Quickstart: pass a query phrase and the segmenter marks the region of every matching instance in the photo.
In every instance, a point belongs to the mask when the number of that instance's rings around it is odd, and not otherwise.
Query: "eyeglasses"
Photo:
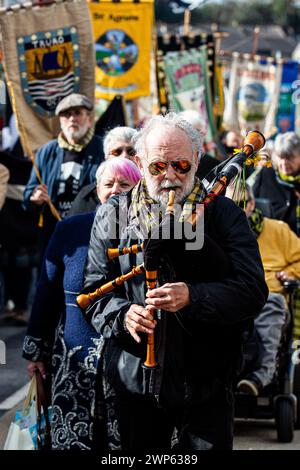
[[[185,174],[189,172],[192,166],[191,162],[187,160],[181,159],[182,160],[170,161],[168,162],[164,161],[160,161],[152,162],[148,167],[148,169],[151,175],[161,175],[166,173],[169,165],[170,164],[174,170],[176,172],[180,174]]]
[[[124,151],[131,157],[135,156],[136,154],[136,150],[132,147],[119,147],[115,149],[113,149],[108,153],[111,155],[116,156],[120,156],[123,152]]]

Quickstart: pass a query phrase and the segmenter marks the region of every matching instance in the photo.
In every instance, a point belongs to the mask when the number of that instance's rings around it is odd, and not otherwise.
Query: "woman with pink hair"
[[[46,382],[51,381],[51,399],[52,411],[51,426],[52,448],[57,450],[84,449],[88,450],[96,448],[105,451],[110,441],[110,448],[116,448],[118,444],[112,432],[117,426],[107,424],[106,414],[110,416],[110,423],[114,420],[109,412],[98,405],[101,401],[101,382],[99,363],[103,346],[103,339],[85,319],[76,301],[76,297],[82,288],[84,269],[91,230],[95,213],[91,212],[68,218],[58,223],[47,248],[38,284],[23,348],[23,357],[28,360],[28,370],[30,377],[38,369]],[[96,174],[98,198],[102,204],[110,197],[131,189],[139,180],[141,175],[137,166],[130,160],[121,157],[103,162],[99,167]]]

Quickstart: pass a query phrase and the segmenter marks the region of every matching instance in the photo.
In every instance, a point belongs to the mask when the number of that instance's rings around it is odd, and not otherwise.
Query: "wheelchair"
[[[277,354],[276,363],[276,370],[271,383],[264,387],[257,396],[248,395],[237,390],[235,392],[235,417],[247,419],[275,419],[275,423],[277,431],[277,438],[279,442],[287,443],[293,441],[295,429],[300,429],[300,341],[293,340],[293,328],[294,300],[297,289],[300,287],[300,281],[285,281],[283,284],[288,302],[288,314],[286,322],[283,328],[280,343]],[[252,339],[245,342],[244,346],[245,358],[248,353],[248,360],[252,355],[252,365],[250,360],[245,362],[245,367],[237,382],[243,378],[245,374],[258,369],[259,364],[253,358],[253,351],[256,349],[253,346],[253,339],[256,335],[252,335]],[[259,349],[259,345],[257,343],[256,354]],[[257,337],[254,341],[258,341]]]

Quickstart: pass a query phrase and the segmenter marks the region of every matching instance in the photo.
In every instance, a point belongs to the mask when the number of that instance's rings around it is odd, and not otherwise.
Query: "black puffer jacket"
[[[150,380],[153,394],[162,401],[168,396],[168,403],[177,404],[183,399],[184,385],[187,379],[195,381],[214,378],[227,380],[228,375],[235,369],[240,358],[242,338],[242,333],[246,326],[260,311],[266,302],[268,291],[264,278],[264,274],[257,243],[249,228],[245,214],[230,199],[220,197],[210,205],[205,218],[205,233],[220,245],[228,257],[230,272],[224,273],[222,265],[212,271],[209,266],[212,261],[218,266],[214,259],[214,253],[206,253],[205,259],[200,251],[186,251],[182,257],[176,252],[173,260],[168,257],[162,258],[159,273],[160,285],[173,280],[187,282],[190,292],[191,305],[176,314],[161,311],[161,318],[156,329],[157,358],[160,366],[149,378],[141,365],[145,358],[146,338],[138,345],[124,329],[123,325],[124,315],[132,303],[144,305],[146,287],[143,275],[131,279],[124,285],[105,295],[89,307],[86,312],[97,331],[102,332],[108,339],[107,373],[114,386],[121,392],[128,393],[145,394],[145,379]],[[91,291],[103,284],[131,270],[132,266],[143,263],[143,254],[122,256],[113,261],[107,261],[106,249],[120,245],[127,246],[137,242],[138,237],[130,206],[130,193],[112,198],[98,209],[92,230],[85,275],[84,292]],[[115,220],[121,220],[120,206],[123,216],[128,209],[129,228],[124,232],[121,242],[111,231]]]
[[[277,182],[275,170],[272,168],[263,168],[257,175],[253,188],[255,197],[269,199],[273,209],[274,218],[281,220],[287,223],[294,232],[296,232],[296,214],[297,198],[294,190]]]

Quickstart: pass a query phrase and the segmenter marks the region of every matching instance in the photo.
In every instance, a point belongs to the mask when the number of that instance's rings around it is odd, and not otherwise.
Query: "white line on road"
[[[22,387],[10,396],[0,403],[0,410],[10,410],[25,398],[28,392],[29,384],[29,382]]]

